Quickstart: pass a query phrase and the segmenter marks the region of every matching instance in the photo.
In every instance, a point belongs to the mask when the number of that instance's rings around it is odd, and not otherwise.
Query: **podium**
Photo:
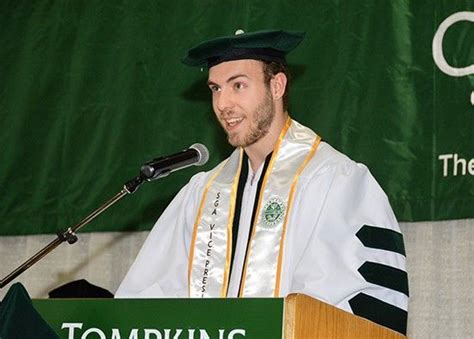
[[[396,332],[322,302],[301,294],[294,294],[284,298],[204,299],[55,299],[33,300],[34,307],[58,334],[62,338],[77,339],[121,339],[125,338],[142,339],[196,339],[215,338],[219,339],[242,338],[270,339],[281,338],[291,339],[320,338],[360,338],[397,339],[406,337]]]

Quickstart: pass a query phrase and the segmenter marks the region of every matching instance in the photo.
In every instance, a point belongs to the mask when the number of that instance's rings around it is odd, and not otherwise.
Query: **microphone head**
[[[201,166],[207,163],[209,159],[209,152],[206,146],[200,143],[196,143],[188,147],[197,151],[199,155],[199,160],[193,165],[197,166]]]

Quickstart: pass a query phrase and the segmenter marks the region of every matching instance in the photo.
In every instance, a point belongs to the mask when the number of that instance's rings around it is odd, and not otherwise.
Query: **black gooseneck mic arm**
[[[125,183],[121,191],[91,213],[77,224],[63,231],[59,231],[56,238],[5,277],[0,280],[0,290],[25,271],[43,258],[57,247],[64,242],[68,242],[69,244],[73,244],[78,240],[76,232],[89,223],[125,196],[133,193],[145,182],[151,181],[144,173],[139,173],[141,174]],[[194,164],[199,166],[204,164],[208,159],[208,152],[206,147],[200,144],[196,144],[190,147],[194,149],[198,145],[201,153],[194,163],[192,164],[187,163],[186,166],[182,166],[181,168],[187,167]]]
[[[77,231],[89,223],[106,210],[121,199],[128,194],[134,193],[144,181],[139,175],[137,177],[129,181],[124,185],[122,190],[93,212],[77,224],[63,231],[59,231],[56,238],[44,247],[0,281],[0,288],[2,288],[8,284],[13,280],[48,254],[65,241],[73,245],[78,239],[76,233]]]

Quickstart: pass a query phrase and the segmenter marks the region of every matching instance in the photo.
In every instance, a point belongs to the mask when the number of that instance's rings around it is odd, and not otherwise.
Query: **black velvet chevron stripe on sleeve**
[[[408,283],[408,277],[406,272],[397,268],[377,263],[371,262],[365,262],[358,270],[361,275],[363,276],[366,281],[374,284],[394,290],[409,296]]]
[[[360,228],[356,235],[365,247],[386,250],[394,252],[401,254],[405,256],[405,250],[404,246],[403,237],[401,233],[389,229],[373,226],[365,225]]]
[[[395,306],[363,293],[360,293],[348,301],[354,314],[362,317],[403,334],[406,335],[407,319],[407,313],[406,311]]]

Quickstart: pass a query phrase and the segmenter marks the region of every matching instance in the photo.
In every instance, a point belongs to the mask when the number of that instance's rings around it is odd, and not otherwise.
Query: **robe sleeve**
[[[162,214],[152,229],[133,264],[115,294],[116,298],[147,298],[170,297],[188,297],[188,262],[189,246],[192,234],[192,230],[201,194],[199,192],[203,185],[204,173],[197,173],[187,185],[182,188]]]
[[[391,208],[387,197],[367,168],[341,155],[303,182],[304,190],[302,196],[304,226],[300,228],[305,231],[307,240],[296,263],[290,289],[294,292],[304,293],[404,334],[406,330],[408,299],[408,282],[405,264],[406,260],[402,234]]]

